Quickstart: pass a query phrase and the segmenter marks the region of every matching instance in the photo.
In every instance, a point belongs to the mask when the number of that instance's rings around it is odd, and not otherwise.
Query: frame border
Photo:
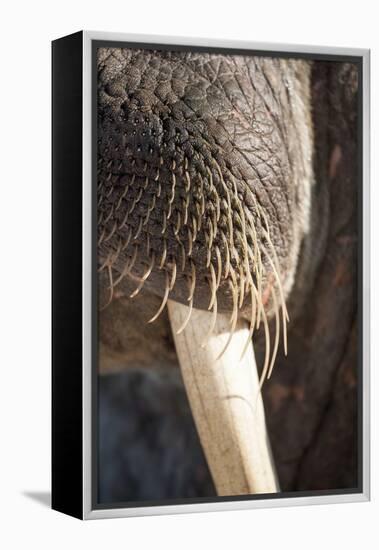
[[[83,323],[82,327],[83,359],[82,381],[83,417],[82,427],[83,439],[83,519],[93,519],[230,510],[367,501],[370,497],[370,275],[370,174],[369,170],[370,152],[370,50],[365,49],[220,40],[198,38],[83,31],[83,173],[83,226],[82,245],[83,249],[82,302]],[[362,241],[359,258],[360,262],[358,288],[361,293],[362,303],[358,305],[360,321],[360,339],[362,363],[360,375],[359,413],[358,417],[361,448],[361,459],[360,463],[362,487],[355,489],[335,491],[312,492],[312,496],[307,493],[282,493],[276,497],[270,496],[229,497],[221,502],[220,497],[205,502],[175,501],[171,504],[145,503],[115,504],[111,507],[94,505],[94,479],[96,475],[93,466],[93,442],[97,439],[93,424],[93,398],[96,387],[93,383],[94,343],[97,331],[96,274],[93,264],[96,247],[93,242],[93,228],[96,221],[96,207],[96,197],[93,191],[93,163],[92,152],[96,139],[96,132],[92,131],[93,109],[92,94],[93,88],[92,51],[100,42],[111,43],[116,47],[152,47],[181,50],[194,49],[208,51],[246,52],[250,54],[287,57],[301,57],[334,60],[340,55],[346,61],[359,62],[361,75],[361,102],[358,115],[361,139],[359,155],[359,168],[362,175],[362,192],[358,207]]]
[[[80,236],[82,231],[82,85],[82,31],[52,42],[52,156],[52,228],[52,326],[51,335],[52,339],[51,434],[51,468],[52,508],[81,519],[83,508],[82,499],[82,364],[82,244]]]

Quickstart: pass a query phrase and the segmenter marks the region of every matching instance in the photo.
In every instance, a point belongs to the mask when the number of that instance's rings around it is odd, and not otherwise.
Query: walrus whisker
[[[205,212],[205,198],[202,190],[201,195],[201,215],[203,216]]]
[[[216,190],[215,196],[216,208],[216,221],[218,222],[220,218],[221,214],[221,208],[220,199],[218,194]]]
[[[194,262],[191,260],[190,259],[191,269],[191,282],[189,294],[187,301],[191,301],[193,298],[196,285],[196,270]]]
[[[194,243],[196,241],[197,235],[197,224],[196,219],[193,215],[192,217],[192,225],[193,231],[192,242]]]
[[[243,308],[242,307],[245,295],[245,278],[242,265],[239,265],[239,272],[240,286],[240,290],[239,309]]]
[[[127,209],[124,217],[120,225],[119,226],[119,230],[123,229],[123,228],[126,224],[128,219],[129,213],[128,209]]]
[[[177,336],[178,335],[182,333],[185,329],[190,319],[192,313],[193,305],[193,299],[191,299],[188,306],[188,314],[180,328],[176,331]]]
[[[213,232],[213,240],[216,239],[216,238],[218,231],[217,214],[215,209],[212,210],[213,226],[212,230]]]
[[[262,317],[265,333],[265,357],[264,364],[261,376],[259,382],[259,389],[261,389],[266,378],[267,372],[269,367],[270,349],[270,337],[268,325],[267,318],[264,308],[262,310]]]
[[[274,266],[275,264],[277,274],[279,279],[280,268],[279,267],[279,263],[276,251],[271,240],[268,230],[267,232],[264,232],[265,237],[268,242],[273,254],[274,262]],[[288,311],[287,309],[283,295],[282,286],[280,283],[281,301],[282,307],[284,308],[287,321],[288,323],[289,321]]]
[[[169,279],[167,271],[165,273],[165,290],[163,298],[160,306],[158,310],[154,316],[148,321],[148,323],[152,323],[153,322],[159,317],[163,310],[166,305],[168,299],[169,293]]]
[[[170,206],[173,202],[175,197],[176,179],[176,176],[174,172],[172,172],[172,182],[171,195],[169,199],[169,202]]]
[[[234,196],[238,207],[239,215],[240,226],[242,230],[242,239],[241,239],[243,250],[243,256],[246,261],[247,255],[247,248],[248,248],[246,232],[246,222],[244,210],[240,199],[238,194],[236,182],[234,176],[230,173],[231,177],[234,191]],[[238,216],[238,213],[235,214]]]
[[[143,187],[141,187],[136,197],[133,201],[130,209],[129,210],[129,215],[133,212],[137,204],[139,203],[142,196],[144,190]]]
[[[238,196],[237,190],[235,190],[236,198],[239,209],[240,214],[239,219],[242,230],[242,239],[241,239],[243,251],[243,255],[245,266],[246,273],[250,272],[249,271],[248,248],[247,235],[246,231],[247,227],[245,214],[240,200]],[[234,185],[236,186],[234,178],[233,177]]]
[[[117,221],[115,221],[109,234],[106,237],[105,236],[103,241],[104,243],[110,240],[114,234],[117,228]]]
[[[194,203],[196,211],[198,225],[198,229],[200,232],[201,224],[201,207],[200,202],[198,197],[196,196],[194,199]]]
[[[211,263],[211,255],[212,251],[210,246],[209,248],[209,238],[208,233],[205,233],[205,239],[207,248],[206,257],[206,268],[210,268],[209,267]]]
[[[172,203],[169,202],[168,204],[167,219],[168,220],[170,220],[172,213]]]
[[[259,329],[260,323],[261,310],[263,307],[262,297],[261,290],[261,281],[262,279],[259,271],[256,272],[257,292],[256,294],[257,298],[257,308],[256,321],[255,319],[256,324],[256,328]],[[252,252],[250,248],[249,247],[249,252],[252,256]],[[251,257],[252,261],[254,261],[254,257]],[[254,283],[253,281],[253,286],[255,287]]]
[[[189,258],[192,254],[193,244],[192,237],[192,233],[190,228],[188,225],[187,229],[188,233],[188,250],[187,255]]]
[[[214,237],[212,221],[209,218],[208,222],[209,230],[208,248],[211,252],[213,243]]]
[[[186,193],[189,193],[191,186],[191,181],[190,176],[187,170],[185,170],[185,174],[186,182],[185,189]]]
[[[112,267],[108,265],[109,288],[110,292],[109,291],[109,296],[107,301],[104,305],[99,308],[99,311],[103,311],[104,310],[109,306],[113,299],[114,289],[113,280]]]
[[[204,188],[204,183],[201,171],[199,170],[197,170],[195,176],[197,176],[197,180],[200,182],[200,186],[197,185],[196,188],[198,191],[198,198],[201,202],[201,206],[202,205],[204,201],[204,207],[205,207]]]
[[[146,233],[146,253],[147,257],[150,257],[150,237],[149,233]]]
[[[282,312],[283,341],[284,351],[285,355],[287,355],[287,326],[286,309],[281,282],[279,275],[273,262],[270,256],[267,252],[265,248],[262,246],[264,252],[269,262],[277,283],[278,288],[280,296]]]
[[[210,302],[208,307],[208,311],[212,309],[214,302],[216,298],[216,293],[217,289],[216,284],[216,277],[214,268],[212,262],[209,267],[211,274],[210,285],[211,295]]]
[[[110,266],[110,258],[112,254],[112,251],[109,251],[107,256],[103,263],[102,263],[98,269],[98,273],[102,272],[109,264]]]
[[[251,342],[254,333],[255,327],[256,312],[257,308],[257,303],[255,295],[257,292],[255,285],[253,284],[251,287],[250,291],[251,299],[251,316],[249,328],[249,333],[241,355],[240,357],[240,361],[242,360]]]
[[[224,248],[226,257],[225,260],[225,267],[224,278],[227,279],[229,275],[230,267],[230,254],[229,247],[226,236],[224,232],[222,232],[222,238],[224,242]]]
[[[259,251],[259,259],[260,259],[258,268],[257,277],[257,286],[258,294],[260,298],[258,301],[257,318],[256,328],[259,329],[261,320],[263,306],[262,297],[262,286],[263,270],[263,266],[260,253]]]
[[[229,280],[229,287],[231,288],[232,292],[232,303],[233,301],[232,313],[230,317],[229,323],[232,325],[234,320],[234,316],[238,315],[238,300],[239,288],[237,284],[236,274],[235,273],[234,268],[231,267],[230,272],[231,280]]]
[[[135,263],[137,257],[138,251],[138,244],[134,244],[134,250],[133,255],[131,258],[130,262],[127,262],[123,270],[120,275],[114,283],[114,287],[115,287],[123,280],[125,276],[129,274]]]
[[[249,195],[252,200],[254,204],[257,215],[260,220],[261,216],[261,211],[259,207],[259,205],[257,201],[254,192],[253,194],[249,188],[247,188],[248,190]]]
[[[256,231],[254,220],[251,215],[252,214],[248,213],[249,220],[248,227],[250,235],[252,238],[254,246],[254,262],[256,270],[256,273],[258,273],[260,264],[261,262],[260,254],[260,250],[258,244],[257,236]]]
[[[163,211],[163,220],[161,234],[164,235],[166,231],[167,225],[167,218],[166,211]]]
[[[227,204],[228,206],[226,210],[229,229],[229,237],[231,250],[233,250],[234,246],[233,226],[232,213],[232,208],[231,201],[230,192],[222,175],[221,170],[217,162],[213,159],[215,165],[218,172],[219,178],[226,195]],[[211,172],[207,166],[207,169],[211,175]]]
[[[217,260],[217,272],[216,287],[218,290],[221,281],[222,271],[222,260],[220,250],[217,244],[215,247],[216,258]]]
[[[174,287],[176,279],[177,271],[176,261],[174,259],[172,262],[172,273],[170,282],[169,287],[170,292]]]
[[[159,266],[160,271],[162,269],[165,263],[167,254],[167,243],[166,239],[163,239],[163,250]]]
[[[177,214],[177,220],[176,227],[174,229],[174,233],[175,237],[179,233],[181,224],[181,218],[180,211],[178,211]]]
[[[125,197],[129,189],[129,185],[125,185],[125,188],[122,194],[121,194],[119,199],[116,205],[115,209],[116,213],[119,209],[123,200]]]
[[[118,259],[122,249],[122,241],[120,237],[118,237],[118,243],[117,248],[113,255],[112,256],[110,261],[110,265],[113,266],[114,264]]]
[[[185,248],[182,242],[177,235],[177,241],[179,245],[181,253],[181,271],[184,272],[186,263],[186,255]]]
[[[133,298],[138,295],[138,294],[141,290],[145,282],[148,278],[149,277],[154,266],[155,259],[155,255],[153,251],[151,260],[149,265],[147,269],[141,278],[141,280],[138,286],[130,296],[130,298]]]
[[[186,196],[186,199],[183,199],[184,207],[184,215],[183,224],[184,226],[187,225],[188,219],[188,214],[189,200]]]
[[[279,342],[280,328],[279,309],[275,291],[274,287],[272,285],[271,290],[271,294],[273,298],[275,315],[275,338],[271,361],[269,367],[267,376],[267,380],[270,379],[272,373],[276,358],[278,349]]]
[[[229,281],[231,288],[233,296],[233,310],[231,327],[229,335],[226,343],[224,347],[216,359],[217,360],[221,359],[228,347],[231,341],[234,334],[238,318],[238,310],[237,308],[238,294],[236,289],[231,282],[232,281]]]
[[[129,229],[127,238],[124,243],[122,247],[122,251],[126,250],[130,242],[132,234],[132,229],[131,227],[127,228]]]
[[[217,295],[216,293],[215,298],[213,305],[212,313],[212,317],[208,332],[207,333],[204,340],[201,344],[201,348],[205,348],[214,330],[217,318]]]
[[[143,223],[144,227],[148,222],[150,217],[151,212],[154,210],[156,201],[156,197],[157,196],[153,195],[151,205],[148,207],[145,219]]]
[[[133,185],[135,180],[135,174],[133,174],[131,179],[130,183],[126,184],[124,190],[121,195],[117,203],[116,207],[116,211],[120,208],[122,201],[125,197],[129,189],[129,187]]]
[[[102,231],[98,240],[98,246],[99,248],[104,238],[106,230],[105,226],[102,230]]]
[[[133,240],[137,240],[142,230],[142,227],[143,219],[140,215],[139,220],[137,231],[133,238]]]

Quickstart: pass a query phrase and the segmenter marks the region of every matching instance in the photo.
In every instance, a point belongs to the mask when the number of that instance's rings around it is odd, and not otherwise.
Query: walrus
[[[353,63],[220,53],[122,48],[99,48],[97,62],[98,255],[100,404],[99,500],[104,501],[130,501],[215,495],[216,488],[200,446],[181,379],[167,305],[182,304],[187,311],[177,331],[182,334],[198,311],[209,311],[209,325],[204,346],[214,332],[218,318],[228,316],[231,331],[223,350],[230,346],[238,323],[246,323],[248,337],[241,356],[253,338],[269,436],[280,488],[283,492],[347,489],[357,488],[357,339],[358,67]],[[188,453],[194,457],[193,468],[187,466],[185,478],[173,484],[169,471],[163,472],[163,464],[180,469]],[[157,461],[148,459],[151,448]],[[154,475],[146,475],[154,462]]]

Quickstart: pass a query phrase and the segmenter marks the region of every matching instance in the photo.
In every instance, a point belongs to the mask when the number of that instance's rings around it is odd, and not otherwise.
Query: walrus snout
[[[272,81],[281,80],[283,68],[272,60],[210,54],[200,58],[182,53],[115,49],[110,56],[106,51],[99,54],[98,137],[98,244],[99,270],[107,273],[111,299],[114,288],[124,288],[132,298],[144,287],[161,296],[163,308],[169,298],[195,308],[249,317],[266,314],[269,319],[284,302],[293,277],[300,239],[298,228],[304,202],[302,195],[311,174],[298,172],[296,167],[310,164],[295,159],[309,153],[311,130],[306,126],[299,141],[297,129],[293,127],[292,110],[307,110],[305,105],[294,106],[289,89],[283,83],[274,97]],[[286,79],[292,78],[291,86],[304,86],[306,95],[307,82],[298,82],[297,62],[289,61],[286,65]],[[302,64],[303,72],[307,75],[307,64]]]
[[[237,286],[240,294],[238,299],[241,308],[247,298],[248,284],[254,285],[256,292],[266,278],[268,263],[259,246],[264,239],[263,233],[269,230],[260,207],[251,193],[249,199],[244,199],[240,181],[235,178],[217,149],[202,145],[198,136],[170,118],[161,121],[156,115],[130,111],[117,140],[113,135],[111,143],[108,136],[100,148],[99,173],[101,199],[99,219],[99,248],[104,259],[99,268],[111,265],[119,275],[113,283],[117,285],[127,278],[143,285],[164,296],[170,294],[170,298],[203,309],[211,309],[218,299],[218,311],[231,312],[235,306]],[[273,246],[268,239],[267,248]],[[120,156],[116,160],[114,150]],[[109,136],[108,128],[104,135]]]

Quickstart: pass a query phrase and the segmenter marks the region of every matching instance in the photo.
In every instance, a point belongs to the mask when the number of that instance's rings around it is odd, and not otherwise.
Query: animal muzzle
[[[168,305],[177,351],[193,414],[219,495],[277,491],[278,487],[267,438],[260,387],[272,373],[281,333],[285,354],[287,350],[286,269],[297,252],[293,245],[294,203],[301,203],[300,174],[290,173],[291,159],[284,145],[282,132],[268,104],[255,109],[252,119],[246,120],[238,107],[226,108],[227,118],[224,123],[199,106],[205,101],[198,89],[188,85],[186,101],[174,101],[163,84],[158,86],[155,95],[145,88],[126,95],[123,85],[132,73],[130,68],[100,93],[98,135],[98,247],[99,271],[108,277],[108,304],[119,286],[133,298],[144,288],[160,296],[162,300],[159,309],[149,321],[153,322]],[[266,349],[262,374],[258,380],[252,345],[253,334],[258,330],[264,331]],[[270,340],[269,322],[272,317],[275,323],[274,341]],[[224,104],[219,97],[215,104]]]

